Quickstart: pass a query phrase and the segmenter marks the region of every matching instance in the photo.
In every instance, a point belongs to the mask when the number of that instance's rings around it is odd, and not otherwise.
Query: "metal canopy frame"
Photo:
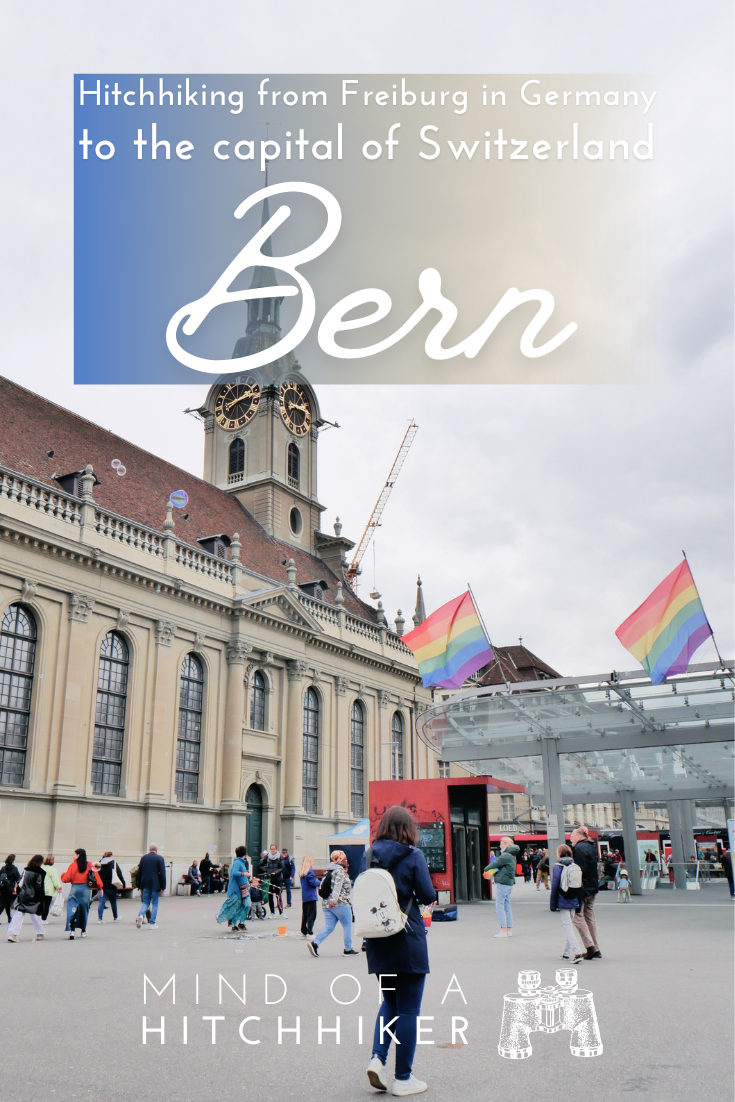
[[[693,801],[734,798],[733,755],[735,748],[735,682],[733,662],[692,664],[688,672],[654,685],[641,670],[471,688],[435,704],[417,718],[417,733],[443,760],[469,763],[505,762],[514,780],[523,779],[529,794],[541,797],[546,808],[549,851],[564,837],[563,804],[617,802],[621,807],[625,841],[634,894],[640,893],[637,858],[634,801],[666,803],[669,813],[675,861],[687,861],[695,815]]]

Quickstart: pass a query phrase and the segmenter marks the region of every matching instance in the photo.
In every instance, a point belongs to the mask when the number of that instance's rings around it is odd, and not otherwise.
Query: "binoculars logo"
[[[601,1055],[603,1050],[592,993],[577,987],[577,969],[570,968],[556,970],[556,986],[541,987],[541,977],[538,971],[520,971],[518,975],[518,991],[504,995],[503,1017],[498,1050],[500,1055],[507,1059],[519,1060],[532,1056],[530,1034],[535,1031],[554,1033],[564,1029],[571,1031],[570,1046],[571,1054],[578,1057],[593,1057]]]

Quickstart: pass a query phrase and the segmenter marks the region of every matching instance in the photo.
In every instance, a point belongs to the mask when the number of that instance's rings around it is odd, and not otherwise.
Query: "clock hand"
[[[254,393],[252,389],[249,389],[246,393],[235,399],[231,402],[225,406],[225,411],[229,411],[232,407],[248,399],[253,399]]]

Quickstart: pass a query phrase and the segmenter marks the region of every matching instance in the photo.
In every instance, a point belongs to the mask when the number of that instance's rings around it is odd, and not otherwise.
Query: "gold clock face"
[[[279,407],[282,418],[286,426],[295,436],[302,437],[308,433],[311,427],[312,416],[306,391],[304,387],[297,383],[289,381],[281,385],[279,393]]]
[[[258,383],[253,379],[247,379],[242,383],[225,384],[221,387],[216,397],[214,409],[214,414],[219,425],[226,430],[237,430],[245,426],[255,415],[258,409],[260,397],[260,389]]]

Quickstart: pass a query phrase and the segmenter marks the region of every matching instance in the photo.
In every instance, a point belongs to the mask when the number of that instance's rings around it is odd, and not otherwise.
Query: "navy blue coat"
[[[318,891],[319,881],[313,869],[314,868],[310,868],[305,876],[301,876],[300,880],[302,895],[302,902],[308,902],[317,900],[318,896]]]
[[[158,854],[151,851],[144,855],[140,860],[137,878],[137,885],[141,890],[145,889],[158,892],[166,890],[166,867],[163,858]]]
[[[436,896],[424,854],[415,847],[382,839],[372,843],[372,856],[374,863],[390,872],[394,880],[401,910],[408,916],[408,922],[403,931],[389,937],[365,939],[369,974],[398,974],[403,973],[426,974],[430,971],[429,967],[426,930],[418,904],[429,904],[435,901]],[[361,870],[365,869],[366,856],[362,859]]]
[[[589,840],[582,840],[572,847],[575,863],[582,869],[582,885],[585,897],[591,896],[598,893],[599,889],[597,853],[596,844]]]
[[[552,873],[550,904],[550,911],[565,910],[573,910],[577,911],[581,909],[584,896],[583,888],[571,889],[565,894],[561,888],[561,877],[564,866],[574,863],[570,857],[564,857],[557,861],[553,868]]]

